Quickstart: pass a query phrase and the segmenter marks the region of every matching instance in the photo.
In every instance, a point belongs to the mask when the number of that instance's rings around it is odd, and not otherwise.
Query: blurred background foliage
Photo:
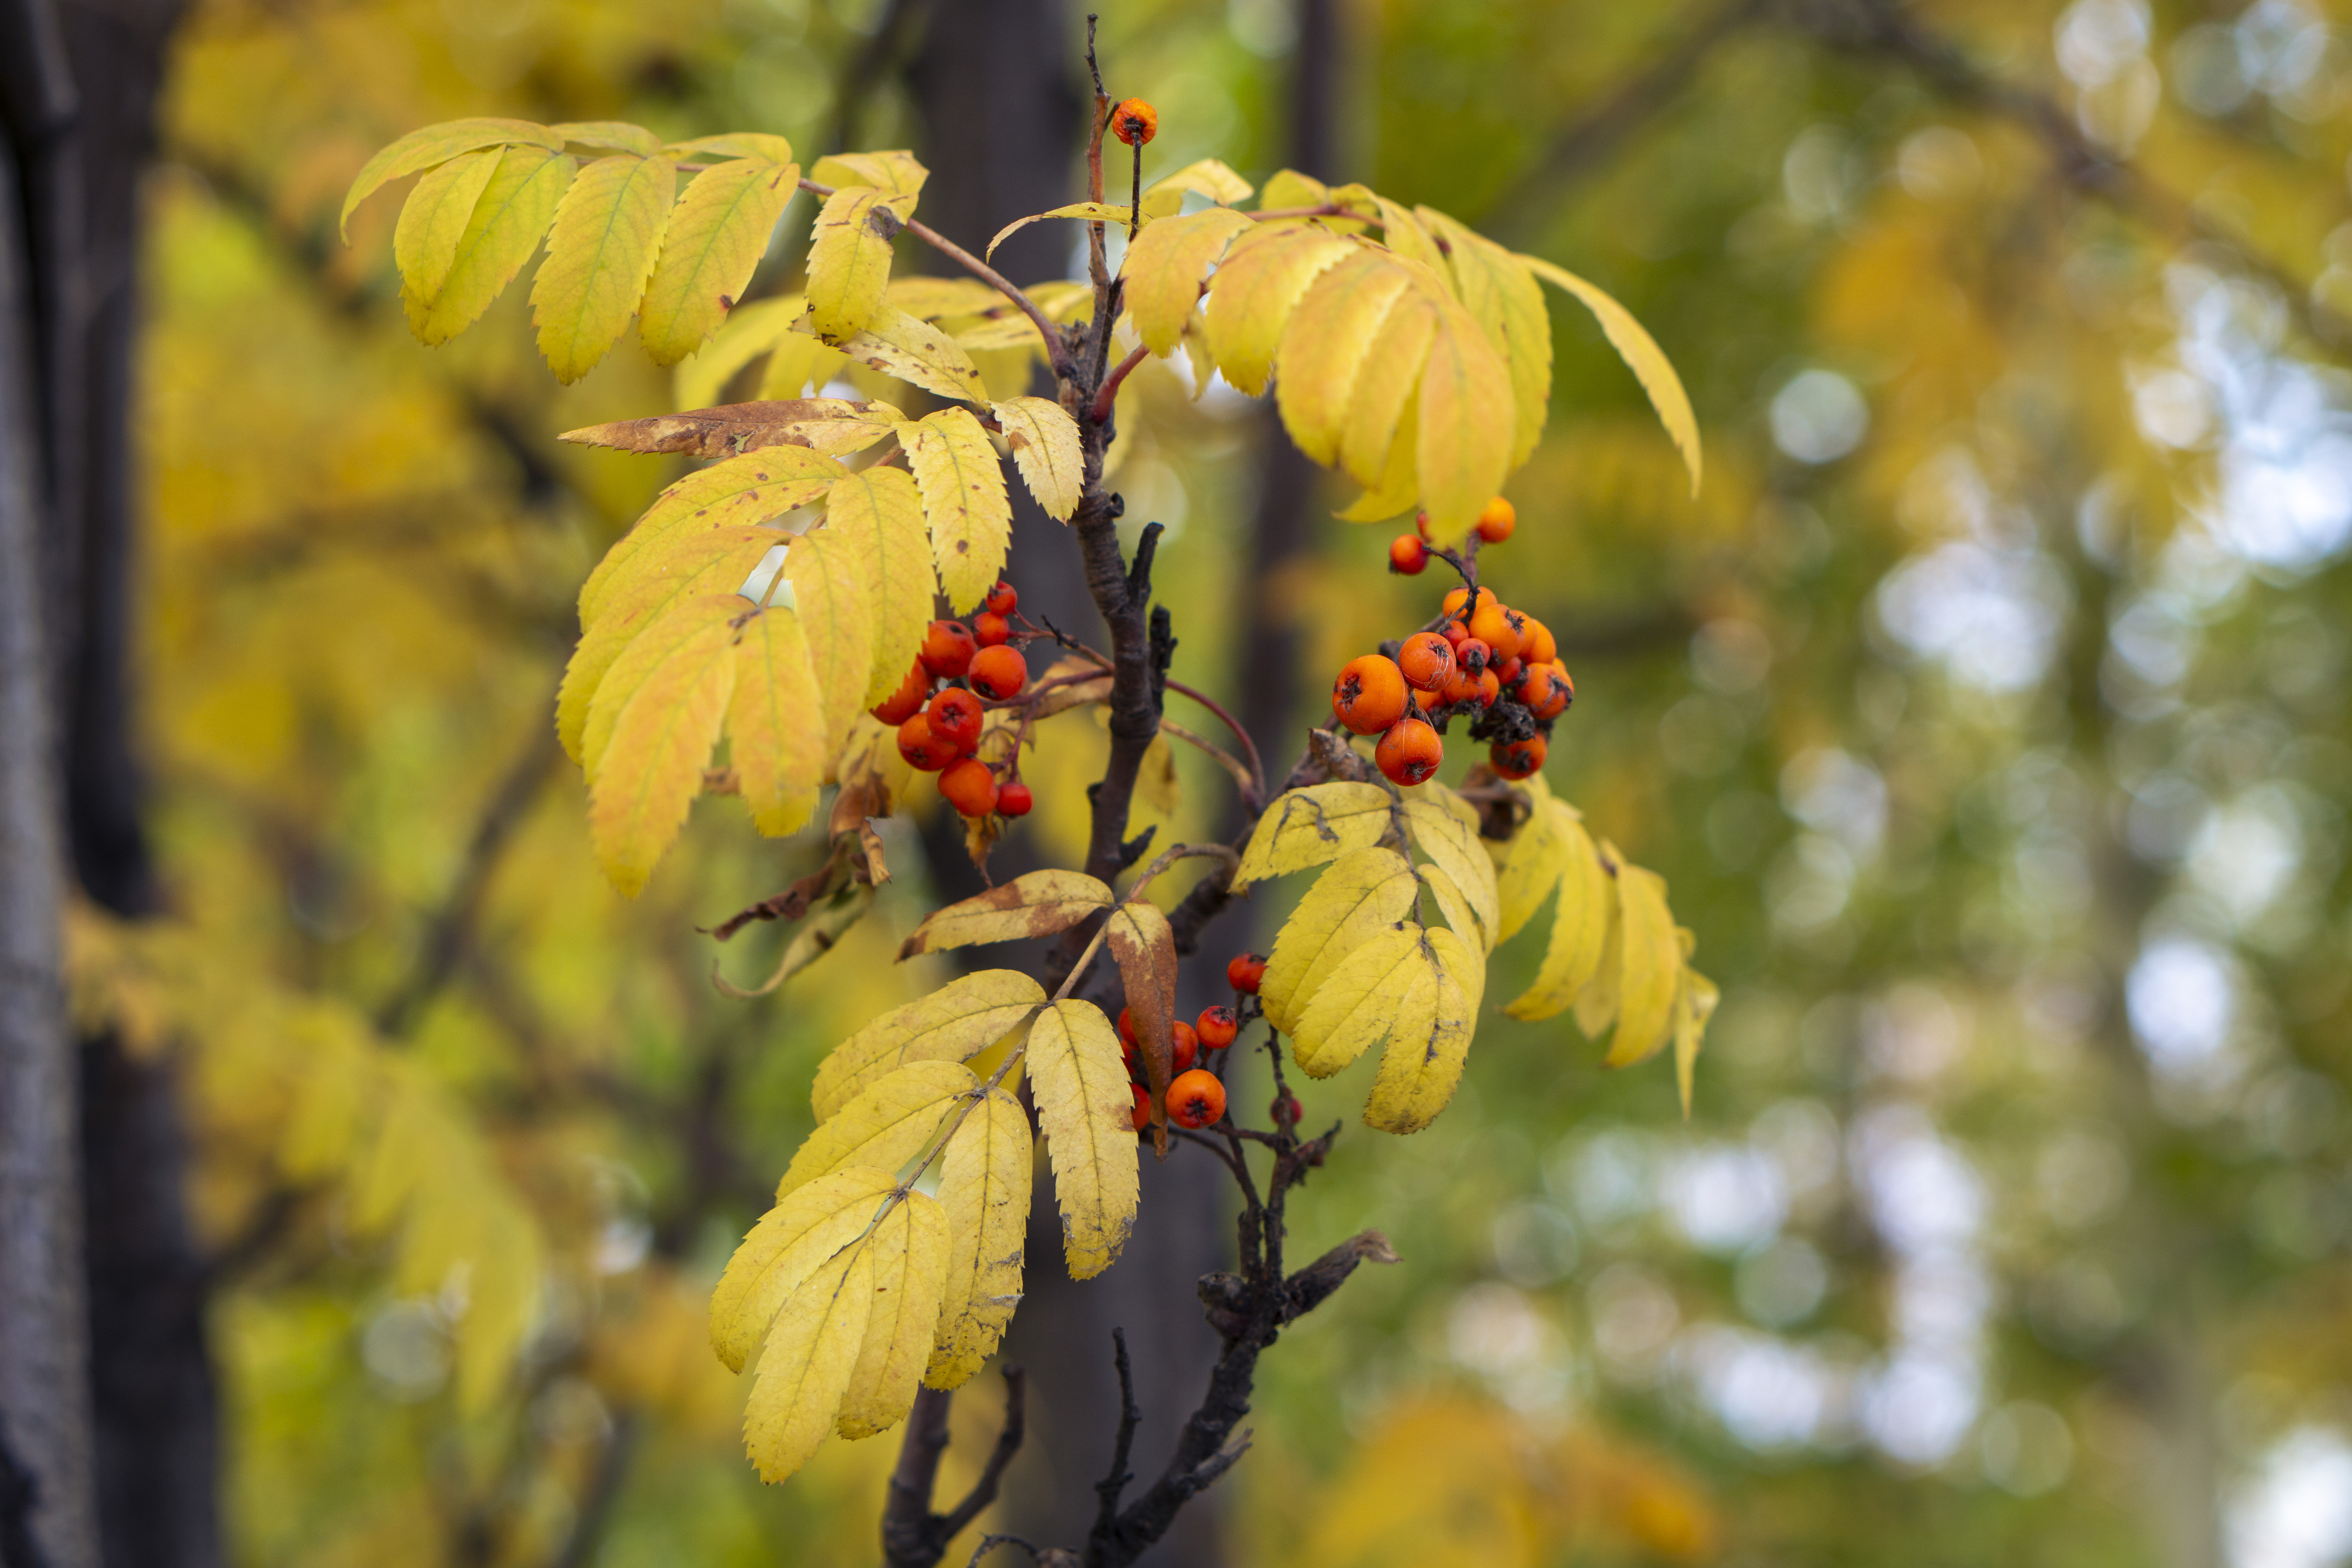
[[[1318,0],[1338,91],[1336,173],[1441,208],[1610,287],[1650,325],[1690,384],[1711,459],[1698,500],[1598,332],[1562,313],[1554,413],[1488,579],[1557,629],[1580,688],[1549,774],[1604,833],[1664,875],[1725,996],[1686,1123],[1663,1070],[1607,1075],[1570,1025],[1486,1020],[1458,1101],[1406,1142],[1351,1131],[1292,1211],[1298,1249],[1380,1226],[1406,1262],[1358,1279],[1266,1359],[1253,1452],[1216,1500],[1225,1561],[1323,1564],[1979,1562],[2315,1567],[2352,1555],[2352,1137],[2346,889],[2346,550],[2352,547],[2351,7],[2311,0]],[[192,1200],[211,1247],[231,1555],[247,1564],[868,1563],[892,1440],[832,1447],[788,1487],[761,1489],[737,1447],[740,1389],[704,1345],[704,1293],[805,1126],[808,1072],[839,1035],[938,979],[887,960],[928,899],[921,840],[893,828],[893,887],[837,952],[761,1002],[718,997],[701,925],[782,886],[814,851],[756,842],[718,801],[635,905],[602,885],[548,715],[580,578],[669,472],[658,461],[558,448],[552,431],[666,408],[671,387],[630,344],[568,391],[533,362],[520,288],[479,331],[429,353],[404,331],[383,200],[333,243],[334,207],[365,154],[418,123],[475,113],[787,132],[800,148],[916,145],[925,109],[895,64],[927,8],[865,0],[204,0],[179,33],[150,203],[137,427],[143,433],[142,732],[171,917],[79,931],[84,1005],[177,1062],[197,1137]],[[1157,367],[1130,381],[1118,479],[1131,522],[1163,521],[1179,676],[1221,693],[1286,679],[1305,721],[1340,660],[1422,619],[1437,584],[1385,576],[1381,538],[1325,519],[1277,584],[1244,584],[1260,449],[1251,405]],[[1300,29],[1293,0],[1130,0],[1103,8],[1110,86],[1159,106],[1158,168],[1214,154],[1257,179],[1279,167]],[[1041,849],[1069,855],[1096,740],[1074,716],[1034,769]],[[1222,780],[1184,756],[1159,813],[1194,837],[1229,819]],[[1293,669],[1243,668],[1246,615],[1287,615],[1303,640]],[[958,1403],[953,1488],[994,1431],[989,1382]],[[718,952],[739,980],[764,972],[782,939],[761,927]],[[791,285],[807,202],[790,213],[762,288]],[[1354,1114],[1354,1081],[1307,1092],[1309,1117]]]

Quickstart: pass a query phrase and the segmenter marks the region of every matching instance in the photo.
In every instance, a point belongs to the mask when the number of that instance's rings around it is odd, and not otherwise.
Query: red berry
[[[1516,512],[1512,503],[1505,498],[1498,496],[1492,499],[1482,510],[1476,521],[1476,531],[1483,542],[1489,543],[1499,543],[1510,538],[1515,529]]]
[[[1157,110],[1148,102],[1139,98],[1131,98],[1119,103],[1111,113],[1111,129],[1119,141],[1130,146],[1138,147],[1151,141],[1157,135]]]
[[[1245,952],[1236,956],[1229,962],[1226,972],[1229,983],[1236,992],[1252,994],[1257,994],[1266,968],[1266,958],[1253,952]]]
[[[974,758],[965,758],[953,763],[941,773],[940,783],[940,794],[962,815],[969,817],[985,816],[995,809],[998,791],[992,773],[986,764]]]
[[[925,717],[933,732],[954,744],[961,752],[977,744],[982,727],[982,711],[979,700],[970,691],[960,689],[950,689],[940,692],[931,700]]]
[[[1406,680],[1396,662],[1381,654],[1361,656],[1346,665],[1334,683],[1333,697],[1334,713],[1347,728],[1358,734],[1379,733],[1396,722],[1406,711],[1409,700]]]
[[[938,772],[956,761],[960,752],[955,742],[939,735],[930,727],[926,715],[918,713],[900,724],[898,735],[898,745],[903,759],[919,771]]]
[[[1223,1049],[1230,1047],[1237,1037],[1239,1026],[1234,1010],[1227,1005],[1218,1005],[1203,1009],[1199,1015],[1193,1028],[1202,1047],[1209,1049]]]
[[[1398,663],[1408,684],[1422,692],[1439,692],[1454,670],[1455,657],[1453,646],[1444,637],[1434,633],[1422,632],[1406,638],[1399,649]]]
[[[1011,637],[1011,626],[1004,616],[983,611],[972,618],[971,624],[976,640],[982,649],[1005,644]]]
[[[923,667],[936,678],[955,679],[964,676],[978,645],[971,630],[960,622],[940,620],[930,623],[918,655]]]
[[[1030,787],[1017,780],[1000,786],[997,810],[1007,818],[1026,816],[1033,809],[1034,798]]]
[[[1000,581],[990,590],[983,602],[983,607],[988,613],[1001,616],[1010,616],[1018,605],[1018,594],[1007,582]]]
[[[969,678],[972,689],[990,700],[1003,700],[1018,695],[1027,682],[1027,666],[1020,651],[1006,645],[982,648],[970,662]]]
[[[1172,1024],[1171,1072],[1181,1073],[1191,1068],[1198,1055],[1198,1040],[1192,1026],[1178,1020]]]
[[[1421,784],[1434,773],[1443,759],[1443,743],[1433,726],[1421,720],[1408,717],[1390,728],[1376,747],[1375,761],[1381,773],[1394,783],[1406,786]]]
[[[1133,1130],[1141,1131],[1150,1126],[1151,1118],[1151,1101],[1148,1091],[1142,1085],[1131,1085],[1133,1102],[1131,1116]]]
[[[1133,1027],[1131,1008],[1123,1006],[1117,1021],[1116,1031],[1124,1047],[1132,1047],[1136,1038]]]
[[[1182,1073],[1170,1086],[1166,1099],[1170,1118],[1180,1125],[1192,1130],[1212,1126],[1223,1118],[1227,1099],[1223,1083],[1213,1074],[1201,1068]]]
[[[1547,751],[1547,742],[1541,735],[1535,735],[1520,741],[1496,743],[1490,748],[1490,765],[1495,773],[1502,778],[1514,781],[1528,777],[1542,767]]]
[[[1425,570],[1430,557],[1427,546],[1423,540],[1415,535],[1402,535],[1394,539],[1389,548],[1390,571],[1394,574],[1418,575]]]
[[[1454,645],[1456,665],[1459,669],[1474,679],[1496,661],[1492,647],[1481,638],[1472,636]]]

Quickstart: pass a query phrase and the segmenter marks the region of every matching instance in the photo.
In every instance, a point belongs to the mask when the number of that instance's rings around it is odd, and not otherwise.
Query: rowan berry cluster
[[[932,622],[904,680],[892,696],[870,710],[877,719],[898,727],[898,746],[902,758],[917,770],[940,773],[940,793],[963,816],[979,818],[993,813],[1011,817],[1027,815],[1034,802],[1031,790],[1017,776],[1018,748],[1002,764],[1008,777],[1000,784],[997,769],[977,756],[987,703],[1005,703],[1020,696],[1028,682],[1028,670],[1011,621],[1019,599],[1013,587],[1000,581],[987,595],[981,612],[966,622],[944,619]]]
[[[1574,687],[1549,630],[1530,616],[1505,605],[1492,589],[1466,584],[1447,594],[1437,619],[1397,646],[1394,654],[1368,654],[1347,664],[1335,682],[1331,705],[1336,719],[1355,734],[1380,734],[1374,760],[1384,775],[1400,785],[1417,785],[1434,774],[1444,757],[1442,736],[1453,718],[1467,718],[1472,738],[1490,742],[1489,765],[1505,779],[1525,779],[1544,765],[1551,726],[1573,701]],[[1433,557],[1445,560],[1475,582],[1465,555],[1433,549],[1423,535],[1404,535],[1391,543],[1391,572],[1418,575]],[[1475,527],[1479,542],[1498,544],[1510,537],[1517,522],[1511,503],[1498,496],[1484,510]]]
[[[1172,1053],[1166,1102],[1169,1120],[1179,1127],[1196,1130],[1216,1125],[1226,1114],[1226,1091],[1221,1070],[1223,1052],[1234,1044],[1249,1017],[1256,1016],[1252,1003],[1267,965],[1264,956],[1243,952],[1229,962],[1225,973],[1236,994],[1235,1005],[1216,1005],[1202,1010],[1193,1022],[1174,1021],[1171,1025]],[[1131,1079],[1133,1127],[1139,1132],[1151,1123],[1150,1093],[1135,1034],[1131,1008],[1122,1008],[1116,1026]],[[1290,1097],[1288,1122],[1295,1124],[1298,1118],[1297,1100]],[[1275,1112],[1279,1120],[1286,1107],[1278,1102]]]

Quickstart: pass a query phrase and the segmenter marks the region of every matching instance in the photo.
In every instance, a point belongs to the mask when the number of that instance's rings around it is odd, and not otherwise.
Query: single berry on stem
[[[1011,628],[1009,621],[1002,615],[984,611],[972,618],[971,625],[975,639],[982,649],[1005,644],[1010,639]]]
[[[982,731],[983,717],[980,700],[972,692],[958,688],[951,688],[940,692],[931,700],[925,716],[933,732],[950,742],[966,754],[977,744]]]
[[[1170,1118],[1182,1127],[1197,1130],[1213,1125],[1223,1118],[1226,1105],[1225,1087],[1217,1076],[1203,1069],[1193,1069],[1179,1076],[1170,1084],[1166,1100]]]
[[[919,655],[921,664],[932,676],[943,679],[958,679],[965,675],[978,645],[970,628],[957,621],[937,620],[929,624]]]
[[[1426,544],[1420,537],[1413,535],[1400,535],[1389,546],[1390,571],[1396,574],[1417,575],[1423,573],[1428,564],[1430,554]]]
[[[1119,103],[1112,111],[1111,123],[1113,132],[1120,142],[1132,147],[1138,147],[1151,141],[1157,134],[1157,113],[1150,103],[1139,98],[1130,98]]]
[[[1375,762],[1382,774],[1400,786],[1422,784],[1435,773],[1443,758],[1443,742],[1433,728],[1423,720],[1407,717],[1391,727],[1375,748]]]
[[[1365,655],[1346,664],[1335,683],[1333,700],[1335,716],[1356,734],[1373,734],[1388,729],[1404,714],[1409,698],[1405,679],[1397,664],[1382,655]]]
[[[1007,817],[1025,816],[1034,807],[1034,797],[1031,789],[1024,783],[1015,780],[1000,786],[997,806],[999,813]]]
[[[968,817],[985,816],[994,810],[997,803],[998,789],[992,773],[986,764],[976,758],[965,758],[953,763],[940,773],[940,792],[961,814]]]
[[[1232,1007],[1221,1004],[1203,1009],[1200,1014],[1193,1027],[1201,1047],[1208,1049],[1223,1049],[1230,1047],[1237,1037],[1239,1026],[1237,1016]]]
[[[1028,674],[1025,659],[1018,649],[1006,646],[982,647],[971,659],[968,678],[974,691],[990,700],[1003,700],[1017,695],[1026,684]]]
[[[1517,741],[1496,743],[1490,748],[1490,765],[1495,773],[1505,779],[1516,781],[1530,776],[1542,767],[1547,752],[1547,742],[1541,735],[1535,735]]]
[[[1192,1026],[1178,1020],[1171,1025],[1171,1070],[1181,1073],[1192,1068],[1198,1056],[1198,1038]]]
[[[1268,963],[1264,956],[1252,952],[1244,952],[1229,961],[1226,973],[1229,983],[1235,991],[1248,994],[1257,994]]]
[[[984,611],[1001,616],[1010,616],[1018,605],[1018,592],[1008,583],[1000,580],[988,593],[983,602]]]
[[[898,746],[903,759],[911,766],[921,772],[939,772],[958,759],[961,751],[954,742],[940,735],[930,728],[927,714],[918,713],[902,722],[898,731]]]
[[[1287,1093],[1275,1099],[1270,1107],[1270,1115],[1279,1127],[1295,1127],[1303,1117],[1303,1108],[1296,1093]]]
[[[1499,543],[1509,539],[1515,530],[1516,513],[1512,502],[1499,495],[1489,501],[1476,519],[1476,531],[1481,540],[1487,543]]]
[[[1455,651],[1446,638],[1435,633],[1422,632],[1406,638],[1400,648],[1397,662],[1406,682],[1420,692],[1440,691],[1455,668]]]

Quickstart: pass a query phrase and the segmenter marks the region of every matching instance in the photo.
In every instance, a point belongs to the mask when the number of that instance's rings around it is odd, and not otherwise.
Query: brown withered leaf
[[[1155,1149],[1164,1158],[1166,1144],[1164,1097],[1173,1071],[1172,1034],[1178,962],[1171,928],[1160,909],[1145,901],[1135,900],[1119,904],[1109,918],[1108,940],[1121,975],[1130,1020],[1145,1066],[1151,1093]]]
[[[896,415],[887,405],[859,400],[816,397],[748,402],[583,427],[562,434],[562,441],[649,454],[684,453],[703,458],[726,458],[769,446],[792,445],[827,450],[843,449],[826,435],[841,425],[872,427],[874,440],[887,433]]]
[[[898,953],[901,960],[921,953],[975,943],[1002,942],[1055,934],[1112,905],[1111,890],[1096,879],[1076,872],[1051,869],[1030,873],[982,894],[935,911],[908,936]]]
[[[1043,689],[1029,710],[1033,723],[1082,705],[1108,702],[1113,681],[1112,671],[1076,655],[1056,660],[1032,682],[1032,690]],[[1068,684],[1052,684],[1066,679]]]
[[[869,819],[859,821],[857,830],[858,841],[865,866],[865,879],[869,886],[878,887],[890,879],[882,840]]]

